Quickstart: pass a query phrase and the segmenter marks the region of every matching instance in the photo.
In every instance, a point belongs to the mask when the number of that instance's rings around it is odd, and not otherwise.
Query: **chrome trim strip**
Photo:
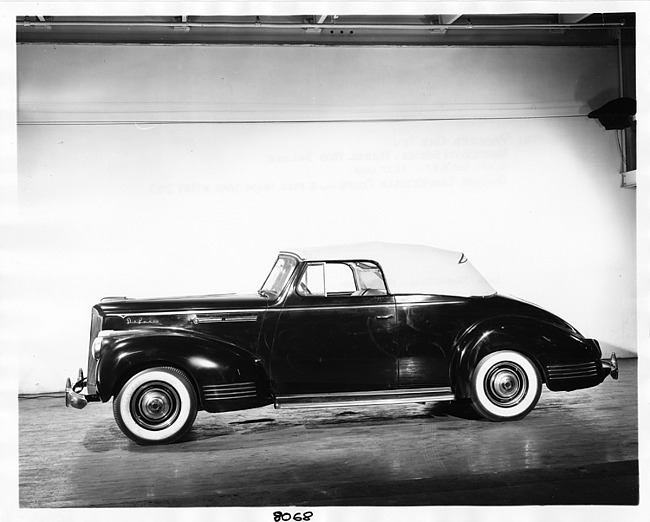
[[[246,388],[246,389],[226,391],[210,390],[204,389],[204,392],[207,394],[223,396],[235,395],[243,393],[255,393],[255,388]]]
[[[446,301],[426,302],[404,302],[396,301],[396,305],[405,307],[406,306],[410,307],[415,306],[436,306],[452,304],[462,304],[467,301],[461,300],[450,300]]]
[[[207,324],[211,323],[232,322],[257,322],[259,315],[230,315],[226,314],[222,315],[210,317],[200,318],[195,315],[192,316],[188,319],[194,324]]]
[[[236,383],[231,384],[213,385],[206,385],[202,388],[206,389],[217,390],[222,390],[239,389],[246,388],[255,387],[255,383],[251,381],[252,382]]]
[[[598,368],[596,362],[590,362],[586,363],[581,363],[561,365],[547,365],[547,370],[549,379],[556,380],[579,378],[589,378],[598,376]]]
[[[245,382],[240,382],[225,384],[221,384],[205,385],[205,387],[220,389],[233,388],[237,388],[249,386],[254,386],[256,382],[252,381],[247,381]]]
[[[225,400],[243,399],[250,398],[255,398],[258,394],[255,392],[250,392],[250,393],[228,396],[227,397],[207,395],[204,396],[204,400],[208,401]]]
[[[208,309],[204,310],[188,309],[173,311],[146,311],[122,313],[108,313],[107,316],[124,318],[134,316],[140,316],[144,317],[153,316],[169,316],[195,314],[229,314],[233,313],[247,314],[260,313],[265,312],[268,308],[244,309]]]
[[[448,395],[430,396],[426,396],[415,398],[396,398],[368,400],[358,400],[311,403],[283,403],[276,400],[275,409],[285,408],[283,409],[299,408],[303,409],[312,408],[346,407],[357,406],[367,406],[385,404],[401,404],[423,402],[433,402],[450,401],[455,399],[455,394],[446,394]]]
[[[236,394],[244,393],[248,393],[250,392],[255,393],[255,387],[240,389],[236,389],[225,391],[216,390],[210,389],[210,390],[204,388],[204,392],[207,394],[225,396]]]
[[[596,362],[588,365],[582,366],[560,366],[562,367],[554,366],[546,366],[550,372],[584,372],[597,368]]]
[[[597,366],[595,362],[591,363],[578,365],[566,365],[562,366],[548,365],[547,367],[550,371],[554,372],[573,371],[585,371],[597,368]]]
[[[401,389],[379,390],[352,392],[342,392],[302,394],[293,394],[281,396],[277,398],[308,398],[351,397],[357,397],[383,395],[417,395],[441,393],[451,393],[451,387],[436,387],[434,388],[417,388]]]
[[[597,377],[597,373],[592,373],[594,374],[588,374],[574,375],[568,376],[570,375],[564,376],[556,376],[552,377],[552,380],[555,381],[569,379],[584,378]]]
[[[546,366],[550,369],[554,369],[577,368],[584,368],[593,367],[597,364],[596,363],[595,361],[589,361],[591,362],[581,363],[568,364],[552,365],[548,365]]]
[[[384,308],[394,306],[394,302],[385,302],[387,303],[382,303],[362,305],[348,305],[344,304],[332,305],[324,305],[308,307],[308,306],[286,306],[277,309],[284,312],[293,311],[307,311],[340,310],[360,309],[377,308]]]
[[[303,394],[277,396],[275,402],[275,408],[316,408],[362,406],[381,404],[397,404],[423,402],[433,402],[454,400],[455,396],[450,387],[441,387],[439,388],[396,390],[343,393]]]
[[[130,336],[136,334],[147,334],[151,333],[151,329],[139,328],[131,328],[133,329],[115,330],[101,330],[95,338],[108,338]]]
[[[215,400],[226,400],[252,398],[257,396],[256,386],[254,382],[247,382],[245,383],[240,383],[220,385],[207,385],[203,387],[204,399],[212,401]]]
[[[553,378],[566,378],[575,376],[592,375],[597,375],[597,368],[591,369],[578,371],[578,370],[573,371],[553,372],[554,373],[549,372],[549,376]]]
[[[549,374],[559,374],[578,373],[582,373],[589,372],[598,370],[595,364],[594,366],[585,367],[581,368],[570,368],[554,369],[548,368]]]

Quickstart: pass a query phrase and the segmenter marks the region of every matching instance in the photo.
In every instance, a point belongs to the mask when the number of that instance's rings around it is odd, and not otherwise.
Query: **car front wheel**
[[[197,399],[193,386],[185,374],[176,368],[159,367],[141,371],[128,380],[114,400],[113,411],[116,422],[126,436],[141,445],[170,443],[182,437],[192,426],[197,414]]]
[[[471,377],[472,405],[478,413],[489,420],[496,421],[518,420],[526,416],[536,405],[541,393],[541,380],[537,368],[527,357],[517,352],[506,350],[489,354],[479,361]]]

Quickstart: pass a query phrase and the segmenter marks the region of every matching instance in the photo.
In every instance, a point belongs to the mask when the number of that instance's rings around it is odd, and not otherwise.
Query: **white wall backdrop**
[[[463,251],[499,291],[526,298],[562,316],[584,333],[599,339],[604,350],[636,355],[635,191],[620,188],[620,163],[614,134],[585,116],[589,110],[618,95],[617,51],[598,48],[384,48],[22,45],[18,47],[19,226],[10,240],[15,254],[7,284],[8,318],[21,359],[19,392],[26,393],[62,390],[65,378],[86,363],[90,307],[104,295],[155,296],[239,291],[254,292],[264,279],[278,249],[290,246],[373,240],[421,243]]]

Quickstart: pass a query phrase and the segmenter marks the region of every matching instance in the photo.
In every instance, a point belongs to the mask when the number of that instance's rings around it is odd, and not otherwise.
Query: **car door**
[[[404,388],[412,388],[428,386],[448,386],[450,382],[450,366],[454,351],[454,344],[460,332],[464,332],[471,324],[480,318],[473,316],[469,300],[456,297],[428,295],[403,295],[396,298],[396,305],[399,328],[398,337],[400,361],[399,366],[399,387]]]
[[[272,349],[270,366],[272,385],[278,394],[354,392],[397,388],[398,365],[396,319],[394,298],[387,293],[383,279],[378,281],[379,268],[374,264],[354,262],[324,263],[305,263],[281,310]]]

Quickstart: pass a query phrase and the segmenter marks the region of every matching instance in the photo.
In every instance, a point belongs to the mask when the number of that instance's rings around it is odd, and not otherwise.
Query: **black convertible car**
[[[468,399],[479,414],[492,421],[520,420],[536,406],[543,382],[552,391],[593,387],[618,372],[616,356],[603,360],[598,342],[584,337],[564,320],[531,304],[498,294],[461,253],[422,246],[369,243],[363,244],[281,252],[257,295],[223,295],[162,299],[106,298],[93,307],[87,378],[80,369],[77,383],[66,382],[66,405],[81,409],[90,401],[113,402],[114,418],[124,434],[139,444],[169,443],[180,438],[192,425],[198,410],[221,412],[273,404],[278,407],[357,406],[390,403],[448,401]]]

